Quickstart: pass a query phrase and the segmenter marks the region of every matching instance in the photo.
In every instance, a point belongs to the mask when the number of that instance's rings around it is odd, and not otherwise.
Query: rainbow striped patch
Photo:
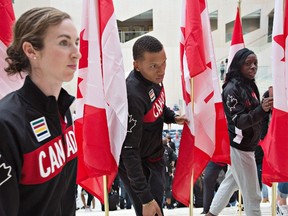
[[[47,125],[45,117],[44,116],[42,117],[37,119],[30,122],[30,124],[34,133],[36,137],[38,142],[40,142],[47,138],[51,136],[50,132]]]

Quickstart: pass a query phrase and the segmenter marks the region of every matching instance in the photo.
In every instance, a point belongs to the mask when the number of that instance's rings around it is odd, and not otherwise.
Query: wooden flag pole
[[[277,195],[276,191],[276,186],[277,184],[276,183],[272,183],[272,200],[271,204],[272,216],[276,216],[276,207],[277,197],[276,199]]]
[[[238,192],[238,203],[239,201],[238,207],[239,215],[241,216],[242,214],[242,195],[240,189]]]
[[[238,211],[240,216],[242,215],[242,194],[239,188],[238,193],[238,204],[239,202],[238,207]],[[242,22],[241,15],[241,0],[237,0],[239,13],[240,21],[241,22]]]
[[[109,216],[109,208],[108,193],[108,188],[107,179],[107,175],[104,175],[103,178],[103,185],[104,189],[103,187],[104,195],[104,204],[105,212],[105,216]]]
[[[190,199],[189,212],[189,216],[193,216],[193,210],[194,204],[193,206],[194,196],[194,192],[193,188],[194,184],[194,167],[192,164],[191,176],[190,193]],[[190,79],[191,89],[191,93],[190,98],[191,96],[191,100],[192,116],[194,113],[194,79],[192,78]],[[194,154],[194,150],[193,149],[192,154]],[[194,160],[194,155],[193,158]]]
[[[241,17],[241,0],[237,0],[238,4],[239,11],[240,21],[242,20]]]
[[[239,201],[238,207],[239,215],[241,216],[242,214],[242,194],[239,188],[238,193],[238,203]],[[237,0],[238,4],[238,8],[239,12],[240,22],[242,22],[241,15],[241,0]]]
[[[194,204],[193,206],[194,194],[194,186],[193,188],[194,182],[194,168],[192,168],[191,182],[190,191],[190,200],[189,211],[189,215],[192,216],[193,216],[193,210]]]

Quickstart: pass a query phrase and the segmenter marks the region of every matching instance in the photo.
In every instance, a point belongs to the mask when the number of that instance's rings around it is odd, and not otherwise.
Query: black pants
[[[85,190],[88,196],[87,202],[87,206],[91,207],[89,206],[91,206],[92,199],[93,201],[94,196]],[[83,187],[82,189],[82,193],[84,191]]]
[[[209,162],[206,168],[205,169],[205,174],[203,184],[203,202],[204,212],[208,213],[209,211],[209,209],[213,199],[215,191],[215,185],[216,187],[218,177],[221,170],[227,171],[227,165],[223,166],[217,164],[213,162]]]
[[[172,186],[172,176],[169,175],[169,172],[166,172],[165,175],[165,197],[168,198],[172,198],[172,190],[171,192]]]
[[[143,161],[142,164],[143,171],[145,175],[152,194],[155,200],[158,204],[161,210],[163,215],[162,205],[163,199],[165,180],[165,172],[164,161],[162,160],[158,160],[160,161],[154,162]],[[121,160],[120,161],[119,166],[118,173],[122,181],[131,200],[137,216],[142,216],[142,204],[136,193],[135,193],[131,187],[130,181],[129,180],[127,176],[126,170]]]

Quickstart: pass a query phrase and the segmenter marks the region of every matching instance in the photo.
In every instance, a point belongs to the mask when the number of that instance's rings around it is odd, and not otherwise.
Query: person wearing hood
[[[257,72],[258,64],[257,57],[254,52],[244,47],[236,53],[228,70],[223,86],[222,98],[226,117],[228,124],[228,130],[230,141],[230,149],[231,165],[225,177],[213,199],[209,212],[205,215],[209,216],[218,215],[224,209],[233,193],[238,189],[242,192],[245,214],[251,216],[260,216],[261,212],[260,208],[261,196],[260,189],[257,177],[257,171],[254,152],[260,140],[261,128],[262,121],[273,106],[273,98],[269,97],[260,101],[259,91],[255,83],[255,77]]]

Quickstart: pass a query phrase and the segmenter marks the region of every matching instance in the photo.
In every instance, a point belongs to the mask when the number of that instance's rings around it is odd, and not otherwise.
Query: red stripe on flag
[[[228,62],[227,67],[228,69],[231,63],[233,58],[237,51],[245,47],[244,43],[244,39],[243,36],[241,20],[240,15],[239,8],[237,7],[236,17],[235,19],[233,32],[232,37],[232,39],[229,51]]]
[[[240,15],[239,8],[237,8],[237,10],[234,26],[232,38],[231,45],[239,44],[240,43],[244,43],[242,28],[241,20]]]
[[[214,91],[213,91],[204,99],[205,103],[207,103],[212,99],[214,95]]]
[[[190,76],[193,77],[199,74],[205,70],[206,68],[206,62],[203,43],[204,45],[203,36],[203,32],[201,22],[201,15],[200,15],[203,10],[203,2],[205,6],[204,1],[201,1],[201,5],[197,0],[197,4],[195,1],[186,1],[186,13],[185,40],[184,45],[186,53],[186,56],[193,56],[193,58],[191,58],[187,59],[187,62],[190,73]]]
[[[288,164],[286,160],[288,157],[288,147],[287,143],[288,137],[288,113],[274,108],[267,135],[264,140],[262,146],[264,153],[264,157],[267,163],[266,169],[262,171],[263,178],[268,185],[267,181],[274,182],[281,182],[288,181]]]
[[[172,192],[174,198],[189,207],[190,201],[190,191],[191,185],[192,169],[194,173],[194,178],[193,185],[201,174],[203,170],[206,166],[210,159],[210,157],[201,150],[194,145],[195,137],[191,135],[191,133],[186,123],[183,128],[182,135],[180,143],[180,147],[179,154],[177,162],[177,167],[175,170],[175,176],[172,187],[173,188]]]
[[[288,137],[288,96],[288,67],[287,56],[284,58],[287,53],[287,48],[285,45],[285,38],[287,41],[288,25],[288,5],[287,7],[288,2],[280,0],[275,2],[275,7],[273,29],[272,36],[273,34],[272,49],[272,69],[274,106],[267,134],[263,142],[262,146],[264,153],[265,166],[262,171],[263,181],[268,184],[274,182],[288,182],[288,165],[286,160],[288,157],[288,147],[287,143]],[[287,6],[283,8],[284,4]]]
[[[101,201],[103,200],[104,195],[102,186],[95,190],[99,185],[97,182],[96,187],[93,183],[98,181],[102,181],[103,175],[112,175],[108,180],[109,184],[107,185],[111,185],[117,172],[117,164],[111,152],[110,143],[108,137],[108,129],[107,124],[106,113],[105,109],[100,109],[89,105],[85,105],[84,110],[84,117],[75,121],[76,134],[76,138],[78,145],[78,167],[77,180],[80,185],[85,189],[89,191]]]
[[[113,1],[111,0],[100,0],[102,1],[97,1],[99,5],[99,15],[100,35],[100,39],[103,33],[106,26],[106,25],[114,12]]]
[[[6,53],[7,46],[10,44],[12,37],[12,26],[15,20],[14,12],[13,10],[12,1],[10,0],[0,0],[0,56],[4,57],[0,59],[0,99],[9,93],[20,88],[23,84],[24,79],[23,79],[19,76],[8,76],[6,72],[4,70],[5,67],[7,67],[7,62],[5,61]],[[24,73],[22,76],[25,77]]]
[[[220,103],[215,103],[216,115],[216,141],[215,150],[211,160],[215,162],[220,162],[224,163],[231,164],[230,157],[230,144],[228,132],[227,122],[224,111],[223,102],[218,102]]]
[[[262,182],[267,185],[271,187],[273,182],[287,182],[287,176],[282,175],[281,171],[280,173],[274,170],[269,164],[266,157],[263,158],[262,167]]]
[[[0,0],[0,12],[1,16],[0,23],[0,30],[1,28],[0,35],[0,40],[7,46],[9,45],[12,38],[12,26],[15,20],[14,12],[13,10],[12,1],[10,0]]]

